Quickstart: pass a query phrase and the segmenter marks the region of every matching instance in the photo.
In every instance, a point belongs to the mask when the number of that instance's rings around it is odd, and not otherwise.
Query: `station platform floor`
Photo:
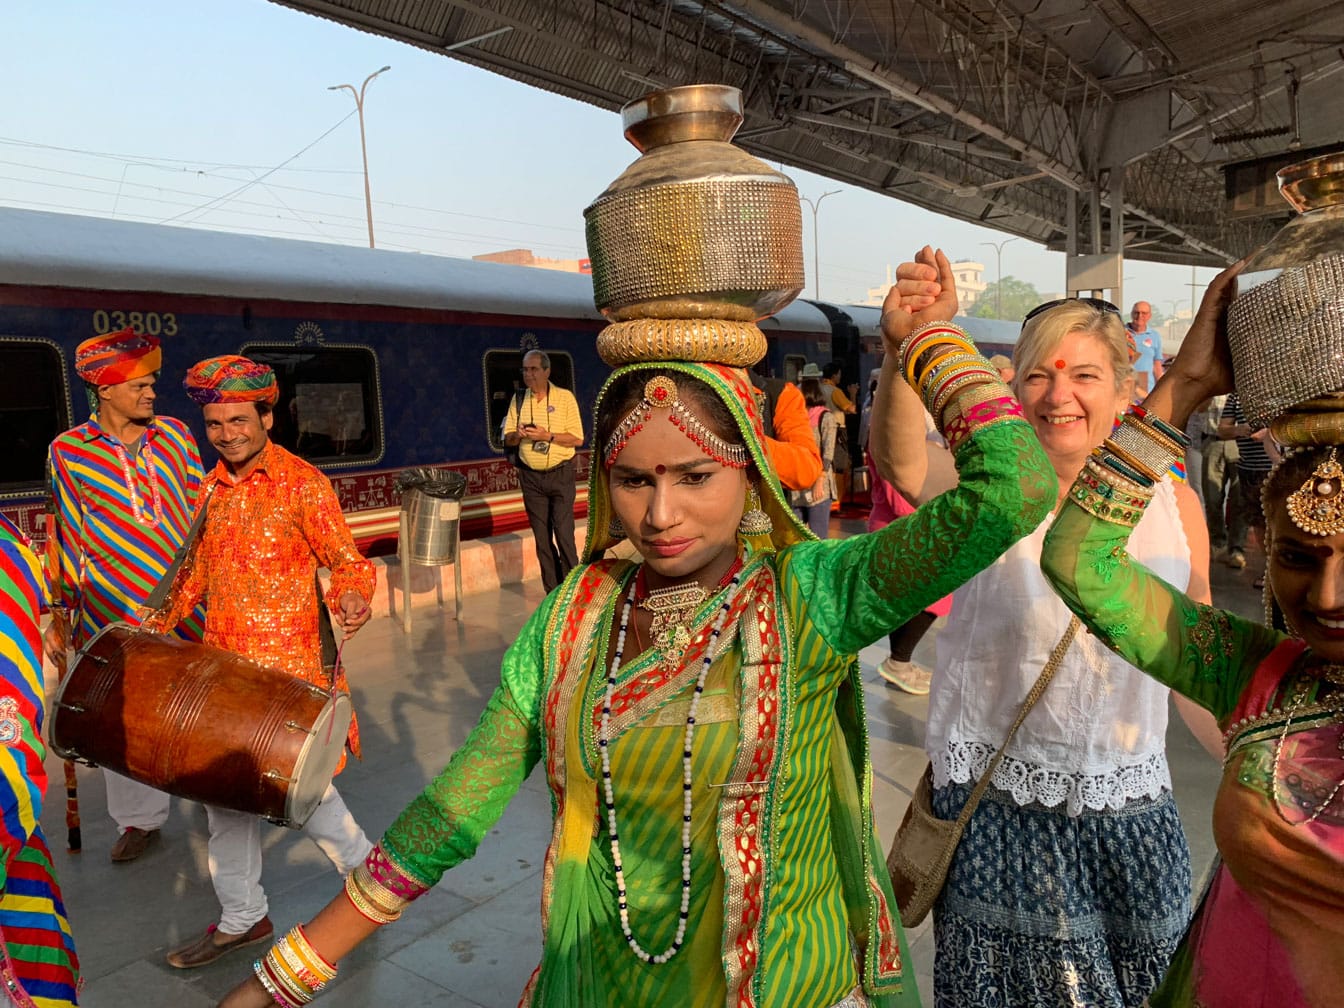
[[[51,784],[43,816],[86,978],[81,1004],[94,1008],[207,1008],[246,975],[261,946],[240,950],[205,968],[182,972],[165,963],[166,951],[195,937],[217,918],[218,909],[206,867],[206,816],[201,806],[177,798],[159,839],[135,862],[114,865],[108,858],[117,832],[107,816],[101,770],[79,768],[83,851],[67,853],[59,759],[48,763]],[[421,1008],[504,1008],[515,1004],[539,957],[542,858],[549,833],[549,800],[540,770],[533,774],[472,860],[448,873],[443,882],[344,961],[337,981],[316,1003],[336,1008],[400,1005]],[[377,617],[349,642],[344,655],[360,720],[364,760],[351,762],[337,780],[340,791],[370,838],[375,840],[465,738],[497,681],[500,656],[543,594],[536,579],[465,597],[460,623],[451,604],[417,603],[410,635],[393,618]],[[861,654],[873,750],[878,829],[885,842],[894,832],[925,763],[921,745],[928,701],[888,687],[874,671],[886,654],[885,640]],[[310,917],[339,891],[339,877],[315,845],[299,833],[264,824],[264,882],[277,934]],[[1176,793],[1192,849],[1195,878],[1199,881],[1214,856],[1209,821],[1219,769],[1173,714],[1168,746]],[[1215,597],[1221,605],[1253,617],[1260,607],[1249,575],[1214,564]],[[909,934],[923,1002],[932,1004],[932,924],[928,920]],[[921,644],[915,658],[931,664],[938,627]],[[835,520],[835,536],[862,529],[860,522]]]

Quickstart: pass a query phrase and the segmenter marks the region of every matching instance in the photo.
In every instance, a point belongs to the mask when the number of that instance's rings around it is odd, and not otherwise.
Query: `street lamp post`
[[[1001,257],[1003,248],[1009,243],[1019,239],[1012,237],[1000,242],[983,242],[979,244],[994,247],[996,252],[996,303],[995,316],[1002,319],[1002,280]]]
[[[364,92],[370,82],[376,77],[390,69],[390,66],[384,66],[365,78],[358,91],[350,84],[330,86],[327,90],[349,90],[354,97],[356,104],[361,144],[361,151],[363,166],[363,176],[369,244],[370,249],[375,246],[372,208],[363,112]]]
[[[823,192],[815,201],[805,196],[800,196],[800,199],[808,204],[813,216],[814,234],[814,298],[819,299],[819,264],[817,218],[818,210],[821,203],[827,196],[837,194],[841,191],[839,190]]]

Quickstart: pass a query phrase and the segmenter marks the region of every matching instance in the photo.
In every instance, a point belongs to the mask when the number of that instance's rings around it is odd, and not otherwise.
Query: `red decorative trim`
[[[1001,421],[1015,419],[1025,419],[1021,405],[1010,395],[980,403],[945,419],[944,435],[951,450],[955,452],[957,448],[979,429]]]

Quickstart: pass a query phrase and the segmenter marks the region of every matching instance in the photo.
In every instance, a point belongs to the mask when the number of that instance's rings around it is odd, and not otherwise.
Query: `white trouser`
[[[130,827],[150,831],[160,829],[167,820],[170,809],[170,795],[110,770],[104,769],[109,814],[117,824],[119,833],[125,833]]]
[[[170,809],[170,795],[149,786],[104,768],[108,812],[116,824],[120,835],[133,827],[148,831],[160,829],[167,820]],[[71,649],[66,652],[66,669],[73,669],[78,651]]]
[[[245,933],[268,913],[268,901],[261,885],[262,857],[260,838],[261,819],[253,814],[207,806],[209,833],[208,853],[211,878],[221,906],[219,930],[229,936]],[[372,846],[333,785],[329,785],[319,805],[303,828],[303,832],[317,843],[343,877],[364,861]]]

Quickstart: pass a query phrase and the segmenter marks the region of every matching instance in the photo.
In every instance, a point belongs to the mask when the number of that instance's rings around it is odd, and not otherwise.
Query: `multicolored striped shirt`
[[[46,570],[53,606],[69,611],[73,646],[79,648],[101,629],[113,622],[139,623],[134,607],[143,604],[169,567],[174,554],[188,534],[201,489],[203,472],[199,451],[189,428],[178,419],[156,417],[145,431],[138,453],[126,455],[131,477],[129,482],[117,449],[121,444],[103,430],[95,418],[56,437],[49,450],[48,469],[53,511],[48,527]],[[200,641],[204,617],[198,608],[175,629],[180,637]],[[135,516],[137,511],[147,520],[154,516],[157,486],[158,521],[150,526]]]
[[[42,737],[43,701],[39,615],[44,588],[40,566],[12,526],[0,521],[0,856],[0,945],[5,953],[0,965],[0,991],[23,1008],[59,1008],[76,1004],[80,967],[49,850],[40,826],[41,804],[46,788]]]

